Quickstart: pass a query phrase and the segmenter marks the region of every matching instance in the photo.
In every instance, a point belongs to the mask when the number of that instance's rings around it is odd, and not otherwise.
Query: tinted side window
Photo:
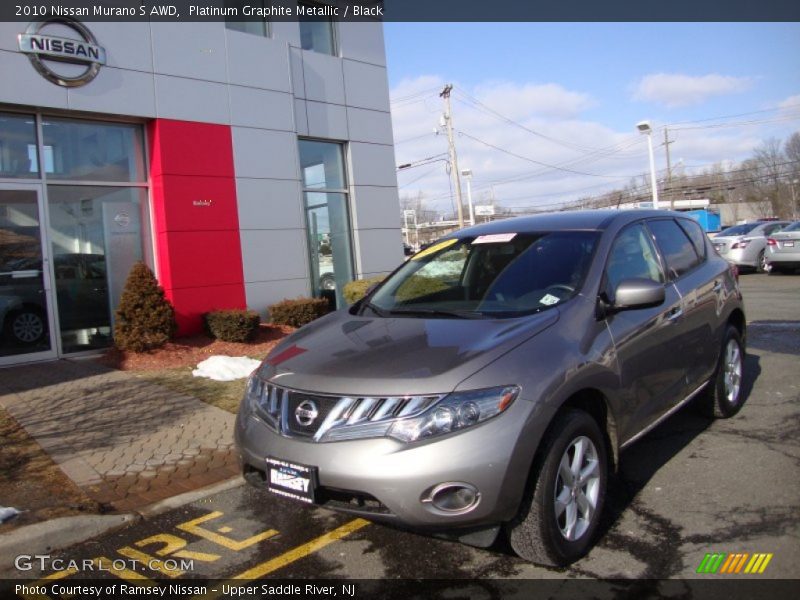
[[[618,284],[625,279],[638,278],[650,279],[660,283],[664,283],[664,276],[654,247],[649,232],[640,224],[628,227],[621,232],[615,240],[610,251],[606,271],[606,291],[612,295]]]
[[[648,225],[653,233],[657,244],[666,262],[668,270],[674,278],[678,278],[697,265],[700,261],[689,238],[674,220],[667,219],[649,221]]]
[[[678,219],[679,224],[689,237],[695,249],[701,260],[704,260],[706,256],[706,236],[700,225],[696,221],[685,219]]]

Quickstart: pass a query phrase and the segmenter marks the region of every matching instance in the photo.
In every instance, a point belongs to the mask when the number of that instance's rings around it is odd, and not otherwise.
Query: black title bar
[[[793,0],[642,0],[635,2],[628,0],[339,0],[315,4],[286,0],[216,0],[198,1],[176,0],[169,2],[146,0],[42,0],[36,1],[4,0],[0,5],[0,20],[24,22],[55,17],[73,17],[83,21],[148,21],[183,22],[268,19],[278,21],[295,21],[301,19],[332,19],[342,21],[362,21],[376,19],[399,22],[706,22],[765,22],[800,21],[800,2]]]

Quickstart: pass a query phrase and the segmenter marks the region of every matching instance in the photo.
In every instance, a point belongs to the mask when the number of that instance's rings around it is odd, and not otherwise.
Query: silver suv
[[[714,250],[696,221],[668,211],[593,211],[545,215],[494,222],[456,232],[413,256],[359,303],[309,324],[283,340],[251,376],[234,429],[245,477],[253,484],[284,497],[429,531],[445,531],[468,543],[487,547],[504,530],[515,552],[530,561],[551,565],[567,565],[589,550],[603,507],[609,472],[618,464],[619,452],[693,398],[714,417],[730,417],[741,408],[745,326],[742,299],[733,270]]]

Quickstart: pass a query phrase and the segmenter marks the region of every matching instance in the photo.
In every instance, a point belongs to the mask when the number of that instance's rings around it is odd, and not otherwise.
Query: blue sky
[[[552,203],[629,181],[626,177],[647,170],[646,144],[635,136],[634,123],[649,118],[661,140],[664,126],[670,126],[673,162],[689,171],[716,163],[729,164],[747,158],[762,141],[773,136],[782,139],[800,129],[800,24],[794,23],[654,23],[607,24],[603,23],[385,23],[384,28],[398,164],[446,151],[444,137],[432,135],[442,109],[436,88],[449,81],[468,96],[454,94],[453,116],[456,127],[462,131],[457,140],[461,168],[468,162],[475,173],[474,186],[488,194],[490,184],[540,170],[533,161],[559,165],[572,161],[578,171],[591,173],[587,176],[547,169],[524,182],[494,184],[494,197],[509,205]],[[401,194],[422,192],[447,209],[448,183],[440,162],[441,172],[435,171],[413,183],[428,167],[400,172]],[[470,101],[470,97],[521,124],[567,145],[548,142],[490,116]],[[616,156],[582,162],[593,149],[621,147]],[[679,129],[681,122],[703,120],[699,129]],[[664,148],[657,149],[657,169],[665,168]],[[757,111],[764,112],[716,121],[704,120]],[[508,156],[486,144],[499,146],[524,158]]]

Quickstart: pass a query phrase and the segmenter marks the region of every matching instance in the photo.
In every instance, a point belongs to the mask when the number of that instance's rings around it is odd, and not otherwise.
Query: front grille
[[[355,397],[322,395],[292,390],[261,381],[253,383],[252,392],[257,399],[256,403],[259,416],[273,429],[289,437],[305,438],[311,441],[335,441],[383,435],[393,419],[417,415],[442,398],[442,395],[387,397]]]

